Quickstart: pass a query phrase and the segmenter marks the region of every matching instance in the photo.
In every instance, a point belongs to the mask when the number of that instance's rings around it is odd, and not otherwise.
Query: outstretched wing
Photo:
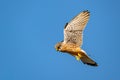
[[[84,11],[79,14],[68,23],[65,25],[64,32],[64,42],[67,43],[73,43],[79,46],[83,45],[82,44],[82,33],[89,19],[90,15],[89,11]]]

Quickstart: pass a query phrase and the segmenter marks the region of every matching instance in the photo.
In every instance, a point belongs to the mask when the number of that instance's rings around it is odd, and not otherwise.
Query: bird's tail
[[[77,56],[75,56],[77,60],[80,60],[85,64],[93,66],[98,66],[98,64],[88,56],[84,50],[81,50],[80,54],[79,52]]]

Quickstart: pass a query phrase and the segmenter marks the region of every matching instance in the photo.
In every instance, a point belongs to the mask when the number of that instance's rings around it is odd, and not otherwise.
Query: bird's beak
[[[57,48],[56,51],[59,51]]]

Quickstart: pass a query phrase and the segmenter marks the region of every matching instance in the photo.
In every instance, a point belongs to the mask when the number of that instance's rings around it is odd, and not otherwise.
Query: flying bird
[[[82,44],[83,35],[83,31],[88,21],[90,16],[90,12],[88,10],[84,11],[79,14],[75,17],[68,23],[67,22],[64,28],[64,40],[60,42],[59,42],[55,45],[55,49],[58,51],[62,52],[67,53],[73,56],[78,60],[80,60],[85,64],[87,64],[93,66],[98,66],[98,64],[87,55],[85,51],[81,48]]]

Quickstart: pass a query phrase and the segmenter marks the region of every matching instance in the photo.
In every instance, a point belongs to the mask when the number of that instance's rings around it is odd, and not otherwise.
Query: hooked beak
[[[57,48],[56,51],[59,51]]]
[[[60,51],[58,50],[60,49],[56,48],[55,47],[56,51]]]

